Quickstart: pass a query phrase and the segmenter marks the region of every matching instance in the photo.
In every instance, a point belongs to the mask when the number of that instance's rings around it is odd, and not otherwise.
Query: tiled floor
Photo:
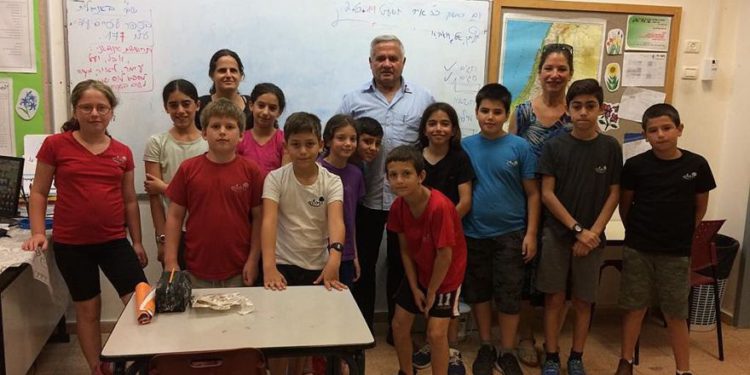
[[[716,336],[715,331],[703,332],[691,332],[691,361],[693,373],[702,375],[715,374],[750,375],[750,329],[739,329],[725,326],[724,337],[726,359],[723,363],[717,359]],[[619,357],[620,318],[619,311],[603,309],[597,312],[584,356],[587,372],[592,375],[613,374]],[[656,320],[648,320],[644,325],[641,350],[641,365],[636,367],[636,373],[644,375],[667,375],[674,374],[674,366],[666,331]],[[35,365],[28,375],[47,375],[51,374],[88,375],[87,369],[75,336],[71,336],[71,342],[67,344],[48,344],[37,360]],[[377,346],[367,352],[367,374],[382,375],[396,374],[398,367],[394,349],[385,343],[385,324],[380,324],[376,335]],[[477,342],[476,333],[472,333],[460,345],[468,369],[476,354]],[[561,345],[564,354],[570,348],[570,329],[567,325],[564,330]],[[525,374],[539,374],[539,369],[524,368]],[[424,370],[419,374],[430,374],[430,370]]]

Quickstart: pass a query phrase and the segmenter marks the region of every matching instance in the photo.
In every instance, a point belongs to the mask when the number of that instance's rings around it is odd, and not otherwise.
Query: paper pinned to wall
[[[659,87],[664,86],[666,71],[667,53],[626,53],[623,55],[622,72],[622,86],[646,86]]]
[[[44,141],[50,134],[32,134],[24,136],[24,151],[25,153],[24,158],[25,160],[24,165],[22,187],[24,191],[28,194],[30,193],[30,186],[33,181],[36,169],[37,161],[36,156],[41,147],[41,146]],[[56,195],[56,189],[53,180],[49,195],[52,196]]]
[[[34,18],[33,0],[4,0],[0,2],[0,28],[3,32],[0,38],[0,71],[7,72],[37,73],[36,60],[36,51],[34,43]]]
[[[9,78],[0,79],[0,155],[15,156],[15,149],[14,145],[15,134],[14,129],[15,127],[13,115],[13,80]]]
[[[622,148],[623,146],[623,162],[632,157],[647,151],[651,149],[651,145],[645,140],[642,133],[625,133]]]
[[[641,122],[643,114],[647,108],[654,104],[663,103],[666,97],[666,93],[637,87],[629,87],[624,90],[621,100],[619,111],[619,117],[625,119],[637,122]]]

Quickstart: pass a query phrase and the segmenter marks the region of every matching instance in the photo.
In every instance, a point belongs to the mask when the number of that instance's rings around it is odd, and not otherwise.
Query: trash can
[[[707,331],[715,329],[717,316],[717,313],[714,308],[714,288],[710,285],[700,285],[692,288],[693,299],[692,299],[690,319],[690,329],[696,331]],[[720,302],[723,298],[726,290],[726,284],[739,248],[739,242],[735,239],[718,233],[715,239],[718,263],[716,272],[718,280]],[[712,276],[710,267],[696,272],[706,276]]]

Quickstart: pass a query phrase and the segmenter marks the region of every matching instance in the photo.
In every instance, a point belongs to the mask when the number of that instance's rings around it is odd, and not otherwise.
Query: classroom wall
[[[720,233],[743,240],[750,185],[750,155],[747,151],[750,128],[742,117],[750,92],[750,77],[746,74],[747,62],[750,56],[741,22],[750,18],[750,2],[743,0],[623,0],[615,1],[589,0],[590,2],[672,6],[682,7],[682,17],[673,100],[674,104],[680,112],[685,128],[679,145],[702,155],[709,161],[719,187],[711,193],[707,219],[728,219]],[[684,66],[699,66],[712,48],[714,52],[712,56],[720,61],[719,71],[714,81],[684,80],[680,78]],[[722,304],[724,313],[731,315],[734,309],[738,270],[734,269]],[[700,54],[686,54],[682,52],[686,39],[696,39],[702,41],[702,49]]]
[[[746,152],[750,131],[743,116],[750,92],[750,78],[747,74],[747,63],[750,59],[750,51],[740,29],[742,20],[750,19],[750,2],[743,0],[619,0],[620,3],[677,6],[683,9],[679,46],[681,51],[687,39],[699,39],[702,43],[702,51],[699,55],[678,53],[673,103],[680,111],[686,127],[680,143],[682,147],[698,152],[707,158],[717,179],[718,188],[712,193],[707,218],[713,219],[724,218],[728,220],[722,232],[741,241],[744,236],[744,231],[750,186],[750,153]],[[54,123],[57,129],[67,115],[66,92],[67,92],[63,40],[62,2],[48,1],[50,20],[50,35],[51,81],[53,92],[53,109]],[[683,66],[700,66],[701,61],[706,55],[707,48],[714,48],[714,57],[720,61],[719,73],[714,81],[686,80],[679,79]],[[149,240],[153,232],[147,202],[142,202],[140,206],[146,247],[152,262],[147,271],[150,280],[155,281],[158,276],[158,267],[155,261],[155,245]],[[102,321],[115,321],[119,315],[121,306],[111,287],[105,287]],[[724,313],[732,314],[737,280],[731,279],[723,305]],[[712,21],[711,14],[721,8],[716,19]],[[593,2],[611,2],[615,1],[589,0]]]
[[[719,187],[710,199],[717,213],[716,218],[727,218],[728,220],[721,232],[736,238],[741,242],[748,237],[747,233],[743,235],[743,230],[749,227],[746,221],[748,217],[747,213],[750,181],[750,155],[747,151],[750,137],[750,128],[744,115],[750,93],[750,76],[746,74],[750,60],[750,51],[744,33],[742,22],[750,17],[750,2],[741,0],[722,3],[720,21],[727,29],[726,40],[722,43],[722,48],[727,50],[725,55],[735,57],[722,66],[732,68],[732,74],[727,76],[727,80],[732,81],[732,86],[727,97],[725,106],[726,118],[720,148],[720,159],[721,167],[716,176],[720,183]],[[724,311],[734,311],[735,307],[740,261],[741,256],[737,256],[728,284],[728,288],[723,304]],[[745,244],[745,255],[750,249],[750,244]]]

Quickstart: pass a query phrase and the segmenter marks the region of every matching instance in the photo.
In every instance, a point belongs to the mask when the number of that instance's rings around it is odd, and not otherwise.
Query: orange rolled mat
[[[141,325],[150,323],[155,313],[156,304],[155,303],[155,292],[154,294],[151,287],[148,283],[142,282],[135,287],[135,298],[136,318]]]

